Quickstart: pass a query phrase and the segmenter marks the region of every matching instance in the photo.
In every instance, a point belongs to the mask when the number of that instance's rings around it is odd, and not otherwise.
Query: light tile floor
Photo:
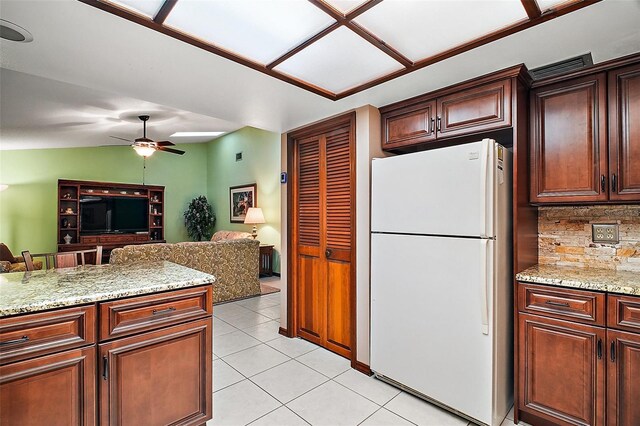
[[[214,359],[213,363],[214,419],[207,422],[207,426],[275,425],[280,426],[313,425],[325,426],[358,425],[376,426],[385,425],[401,426],[406,425],[472,425],[465,420],[387,384],[351,369],[347,360],[333,353],[301,339],[289,339],[278,334],[280,310],[280,292],[220,305],[214,306]],[[513,426],[511,411],[501,426]]]

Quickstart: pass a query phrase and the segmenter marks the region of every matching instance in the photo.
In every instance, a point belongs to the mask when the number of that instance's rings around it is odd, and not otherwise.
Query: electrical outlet
[[[592,224],[592,241],[595,243],[600,243],[615,244],[619,243],[619,239],[618,224]]]

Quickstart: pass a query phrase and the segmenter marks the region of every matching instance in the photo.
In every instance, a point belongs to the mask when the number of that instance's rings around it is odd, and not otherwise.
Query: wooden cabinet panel
[[[605,358],[603,352],[603,347],[606,337],[605,329],[520,313],[519,324],[519,387],[520,397],[519,408],[555,424],[604,425],[605,415]]]
[[[16,361],[87,345],[95,342],[96,306],[76,307],[41,313],[37,313],[0,319],[0,364],[5,364]]]
[[[640,63],[609,72],[609,146],[610,200],[640,201]]]
[[[531,203],[558,203],[604,201],[608,200],[607,169],[606,101],[606,79],[604,73],[598,74],[538,88],[531,92]]]
[[[351,270],[350,263],[332,260],[328,260],[327,265],[327,331],[326,335],[327,345],[331,350],[344,356],[349,358],[351,352],[352,318],[352,310],[351,303],[353,295],[351,289]]]
[[[96,424],[96,392],[95,347],[88,347],[40,357],[30,360],[17,362],[0,367],[0,425],[37,425],[60,426],[81,425],[90,426]]]
[[[201,425],[212,416],[211,396],[212,392],[212,321],[211,317],[99,345],[99,360],[101,365],[100,392],[100,419],[102,425]]]
[[[324,327],[324,307],[326,302],[324,282],[321,276],[321,262],[317,256],[313,257],[301,253],[298,257],[298,283],[302,284],[298,287],[298,331],[302,337],[317,344],[321,345]]]
[[[519,283],[518,288],[518,306],[521,311],[575,321],[604,326],[606,322],[605,314],[606,302],[606,294],[581,290],[561,289],[547,286]]]
[[[411,107],[389,112],[382,115],[383,137],[383,149],[391,149],[435,140],[436,136],[435,128],[436,110],[436,100],[430,100]]]
[[[437,103],[437,110],[439,123],[437,127],[438,137],[447,137],[491,130],[511,126],[511,80],[507,79],[496,82],[479,86],[438,98]]]
[[[640,334],[636,334],[607,330],[607,336],[609,343],[608,386],[608,411],[607,424],[611,426],[637,426],[640,422],[640,365]]]
[[[608,327],[615,328],[640,333],[640,297],[613,295],[608,295]]]
[[[100,313],[100,337],[101,341],[145,331],[156,329],[202,317],[213,313],[212,286],[204,286],[157,294],[123,299],[110,302],[100,303],[99,307]]]

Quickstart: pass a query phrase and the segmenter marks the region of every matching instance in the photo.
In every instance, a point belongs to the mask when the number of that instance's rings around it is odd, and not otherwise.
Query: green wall
[[[279,134],[250,127],[246,127],[217,139],[208,144],[208,198],[214,209],[216,216],[216,230],[233,230],[251,232],[252,225],[230,223],[230,213],[229,188],[233,186],[257,183],[257,207],[262,208],[266,223],[258,226],[258,238],[262,243],[275,245],[276,254],[274,256],[274,271],[280,271],[279,253],[280,249],[280,185],[279,181],[280,167],[280,138]],[[243,160],[236,162],[235,154],[242,151]]]
[[[33,252],[50,252],[56,250],[56,239],[57,179],[93,180],[126,183],[142,183],[142,159],[128,146],[113,147],[102,147],[0,151],[0,183],[10,185],[7,190],[0,192],[0,241],[6,243],[15,255],[27,249]],[[178,147],[187,152],[182,156],[157,152],[147,160],[146,183],[166,186],[165,238],[170,242],[189,240],[183,224],[182,215],[189,201],[195,196],[207,194],[207,144],[185,144]]]

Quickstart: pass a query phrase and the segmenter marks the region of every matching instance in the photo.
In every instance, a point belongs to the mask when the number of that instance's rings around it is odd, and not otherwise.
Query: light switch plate
[[[592,224],[592,240],[594,243],[598,243],[615,244],[619,243],[619,237],[618,224]]]

